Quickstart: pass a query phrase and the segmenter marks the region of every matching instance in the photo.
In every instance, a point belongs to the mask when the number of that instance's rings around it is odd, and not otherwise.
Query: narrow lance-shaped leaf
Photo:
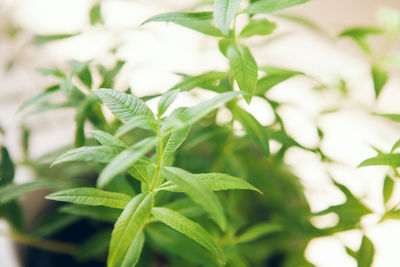
[[[375,252],[375,250],[374,246],[372,242],[368,237],[364,235],[362,239],[361,245],[359,250],[357,254],[357,261],[358,267],[368,267],[372,266],[373,261]]]
[[[15,167],[13,162],[6,147],[5,146],[1,146],[0,163],[0,185],[6,184],[12,182],[15,172]]]
[[[258,69],[257,64],[255,60],[247,47],[239,44],[230,44],[227,49],[227,58],[228,58],[233,77],[236,81],[241,91],[245,92],[244,98],[248,104],[251,102],[252,97],[255,92],[256,87],[257,83],[257,73]]]
[[[234,20],[239,9],[240,8],[241,0],[215,0],[214,3],[213,14],[215,23],[220,30],[226,35],[230,32],[229,31],[231,25]]]
[[[118,137],[120,137],[132,130],[136,128],[140,128],[149,130],[153,129],[149,125],[154,125],[156,122],[153,116],[143,115],[139,115],[141,116],[137,116],[133,117],[127,121],[117,130],[116,135]]]
[[[388,154],[380,154],[375,157],[370,158],[362,162],[358,167],[361,167],[375,165],[385,165],[395,167],[399,167],[400,165],[400,154],[395,153],[392,153]]]
[[[76,204],[95,206],[104,206],[114,208],[118,208],[123,209],[127,205],[131,198],[130,196],[122,193],[110,192],[104,191],[99,189],[87,187],[83,187],[81,188],[76,188],[64,190],[53,193],[46,196],[46,200],[47,199],[58,201],[68,202]]]
[[[186,139],[190,129],[190,127],[186,127],[181,129],[170,132],[172,133],[167,137],[167,141],[164,149],[163,152],[162,158],[164,159],[168,157],[174,153],[182,144],[185,140]]]
[[[177,231],[182,233],[201,245],[217,256],[221,261],[224,261],[224,257],[221,251],[207,231],[198,224],[189,219],[175,211],[165,208],[161,208],[155,207],[152,211],[152,215],[164,223]]]
[[[36,35],[33,40],[32,43],[32,44],[37,45],[42,45],[49,42],[65,39],[73,37],[81,33],[79,32],[71,34],[64,34],[46,35]]]
[[[204,210],[210,214],[210,215],[223,231],[226,227],[226,220],[221,203],[220,202],[217,197],[208,187],[192,174],[188,172],[178,168],[172,167],[165,167],[162,171],[163,176],[177,185],[195,202],[201,206]]]
[[[287,8],[305,3],[309,1],[310,0],[264,0],[262,1],[257,1],[249,5],[243,12],[245,12],[251,14],[269,13]]]
[[[389,74],[388,73],[382,66],[374,65],[373,64],[371,71],[371,73],[374,85],[374,89],[376,98],[379,96],[382,90],[386,84],[389,78]]]
[[[383,191],[383,196],[384,204],[386,205],[391,198],[393,193],[394,189],[395,182],[394,181],[391,177],[387,176],[386,176],[384,180]]]
[[[266,67],[260,67],[259,69],[267,73],[268,74],[257,81],[256,91],[255,95],[263,95],[276,85],[289,79],[297,75],[304,75],[304,73],[299,71],[279,68],[268,66],[264,66]]]
[[[134,267],[138,263],[145,240],[145,237],[142,230],[136,236],[129,248],[123,259],[122,263],[118,266],[123,267]]]
[[[164,94],[161,98],[158,103],[158,117],[161,117],[164,113],[169,107],[173,102],[175,100],[179,93],[179,90],[173,90]]]
[[[234,118],[238,120],[242,125],[248,134],[260,148],[264,155],[268,157],[270,153],[269,144],[269,139],[267,133],[264,128],[251,114],[244,110],[236,106],[233,110]]]
[[[42,92],[25,101],[20,107],[18,111],[19,112],[20,112],[33,105],[36,105],[42,103],[46,100],[56,92],[60,89],[59,85],[55,85],[47,88]]]
[[[180,89],[180,91],[188,91],[194,88],[199,87],[210,85],[214,84],[217,81],[226,78],[229,74],[225,72],[212,71],[208,71],[208,72],[195,76],[186,77],[185,79],[172,87],[171,90],[176,89]]]
[[[193,30],[209,35],[219,37],[223,35],[218,29],[211,24],[211,20],[213,19],[213,14],[210,12],[185,13],[182,12],[177,12],[173,13],[168,13],[154,16],[148,19],[141,24],[143,25],[150,22],[171,22]]]
[[[107,207],[105,206],[96,206],[78,205],[73,204],[69,205],[65,205],[59,209],[61,212],[77,216],[84,217],[100,221],[115,223],[120,215],[122,211],[121,209]]]
[[[120,148],[125,148],[126,146],[127,145],[118,138],[119,137],[114,136],[109,133],[99,130],[91,130],[90,132],[93,136],[100,144],[104,146],[108,146]]]
[[[106,146],[93,146],[89,147],[82,147],[70,150],[56,158],[56,159],[52,164],[52,166],[58,164],[66,162],[75,161],[84,161],[88,162],[92,161],[95,162],[106,163],[110,161],[118,154],[118,150],[114,148]]]
[[[111,231],[107,229],[108,230],[103,230],[96,233],[85,240],[83,244],[79,246],[75,255],[74,255],[77,260],[80,261],[88,260],[97,256],[99,256],[104,252],[105,252],[107,248],[111,238]]]
[[[155,145],[157,140],[156,137],[151,137],[144,139],[130,147],[122,152],[117,156],[104,168],[99,177],[97,183],[99,187],[103,187],[108,184],[111,179],[119,173],[124,171],[152,149]]]
[[[140,99],[132,95],[126,94],[116,90],[108,89],[100,89],[96,91],[96,94],[101,100],[110,110],[117,118],[123,121],[127,121],[135,116],[143,115],[147,115],[152,116],[152,113],[148,106]]]
[[[256,20],[252,20],[244,27],[239,36],[243,38],[245,37],[249,37],[257,35],[267,35],[272,33],[276,28],[276,24],[266,19],[254,19]]]
[[[232,190],[237,189],[252,190],[262,194],[262,192],[258,189],[242,179],[225,174],[221,173],[205,173],[203,174],[194,174],[195,177],[200,180],[208,187],[213,191]],[[177,192],[182,192],[182,190],[176,185],[170,182],[165,182],[159,189]]]
[[[261,224],[253,225],[237,238],[237,243],[241,243],[250,242],[258,239],[268,234],[278,232],[282,230],[282,226],[278,224],[274,223],[263,223]]]
[[[100,1],[96,3],[91,7],[89,14],[90,20],[90,24],[93,25],[98,24],[102,24],[103,22],[103,20],[101,14],[101,3]]]
[[[115,267],[123,260],[125,255],[133,242],[142,229],[151,212],[154,202],[153,194],[149,192],[150,193],[143,193],[138,195],[132,199],[123,211],[116,223],[113,230],[108,257],[107,266],[110,267]]]
[[[393,145],[391,149],[391,153],[392,153],[397,149],[400,147],[400,139],[398,139],[394,145]]]
[[[50,180],[39,180],[35,181],[21,184],[15,184],[11,183],[3,185],[0,188],[0,204],[13,200],[27,193],[34,191],[43,189],[56,188],[60,186],[59,184],[54,182]]]

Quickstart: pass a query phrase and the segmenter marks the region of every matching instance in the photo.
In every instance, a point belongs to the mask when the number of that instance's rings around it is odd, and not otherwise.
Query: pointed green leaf
[[[119,138],[108,133],[100,130],[91,130],[90,132],[93,136],[100,144],[104,146],[108,146],[120,148],[126,148],[126,144],[119,139]]]
[[[86,147],[82,147],[70,150],[56,158],[56,159],[52,164],[52,166],[58,164],[71,161],[82,161],[91,162],[89,161],[104,163],[110,162],[118,153],[118,150],[114,148],[106,146],[90,146]]]
[[[230,44],[227,49],[227,58],[228,58],[233,77],[236,81],[241,91],[248,93],[244,95],[245,101],[249,104],[254,93],[256,88],[257,82],[257,73],[258,69],[257,64],[255,60],[247,47],[239,44]]]
[[[118,137],[120,137],[132,130],[136,128],[140,128],[149,130],[153,129],[149,125],[154,125],[156,122],[154,118],[154,117],[146,115],[139,115],[141,116],[137,116],[133,117],[127,121],[117,130],[116,135]]]
[[[257,1],[249,5],[243,12],[245,12],[251,14],[271,13],[272,12],[288,8],[294,6],[302,4],[307,2],[310,0],[263,0],[261,1]]]
[[[230,32],[229,31],[231,25],[234,20],[239,9],[240,8],[241,0],[215,0],[214,3],[213,14],[215,23],[220,30],[226,35]]]
[[[102,206],[94,206],[78,205],[72,204],[70,205],[66,205],[62,207],[59,209],[61,212],[77,216],[90,218],[95,220],[108,222],[115,223],[120,215],[121,213],[121,209],[113,208]]]
[[[175,85],[171,89],[171,90],[175,89],[179,89],[181,91],[187,91],[192,90],[192,89],[197,87],[201,87],[214,84],[217,81],[226,78],[229,74],[225,72],[212,71],[208,71],[208,72],[195,76],[186,77],[184,80]]]
[[[169,157],[171,155],[180,147],[187,137],[188,133],[189,133],[190,127],[186,127],[181,129],[173,131],[171,133],[167,138],[166,144],[164,148],[162,158],[165,159]]]
[[[0,163],[0,185],[6,184],[12,182],[15,174],[15,167],[13,162],[6,147],[5,146],[1,146]]]
[[[129,248],[122,261],[122,263],[118,266],[123,267],[134,267],[138,263],[144,243],[145,239],[145,237],[142,230],[136,236]]]
[[[391,120],[395,122],[400,122],[400,114],[381,114],[375,113],[373,114],[379,116],[384,117]]]
[[[384,204],[386,205],[391,198],[394,190],[395,183],[393,179],[391,178],[392,177],[386,176],[384,180],[383,190],[383,194]]]
[[[68,202],[76,204],[94,206],[103,206],[122,209],[126,206],[131,199],[129,195],[113,192],[109,192],[94,188],[86,187],[76,188],[59,191],[48,195],[44,198],[51,200],[59,201]]]
[[[32,43],[32,44],[37,45],[42,45],[49,42],[65,39],[73,37],[80,34],[80,32],[76,32],[78,33],[68,34],[64,34],[46,35],[35,35],[33,40]]]
[[[104,168],[99,177],[97,183],[99,187],[103,187],[107,185],[113,177],[120,173],[124,171],[152,149],[155,145],[157,141],[157,137],[151,137],[144,139],[137,143],[133,145],[119,154]]]
[[[82,82],[84,84],[90,89],[91,89],[92,83],[92,76],[90,71],[89,66],[90,61],[83,62],[76,60],[70,60],[68,62],[71,68],[72,72],[73,75],[77,75],[78,77]]]
[[[205,211],[198,205],[188,198],[182,198],[171,202],[164,206],[166,208],[171,209],[177,212],[186,217],[195,217],[206,214],[205,213]]]
[[[111,69],[107,69],[103,66],[102,65],[98,65],[97,67],[103,79],[103,81],[99,87],[100,88],[114,88],[115,78],[120,71],[123,66],[124,66],[125,62],[125,61],[118,60],[114,67]]]
[[[59,85],[55,85],[47,88],[42,92],[30,98],[23,103],[20,107],[18,111],[19,112],[20,112],[33,105],[36,105],[42,103],[46,100],[52,95],[56,92],[60,90]]]
[[[397,149],[400,147],[400,139],[398,139],[394,145],[393,145],[391,149],[391,153],[392,153]]]
[[[0,205],[0,219],[4,219],[10,226],[13,230],[20,232],[24,232],[24,214],[21,206],[17,200],[14,200],[7,202]]]
[[[65,74],[58,69],[54,68],[37,68],[36,71],[37,72],[44,76],[50,76],[48,75],[54,76],[60,78],[65,78]]]
[[[268,157],[270,153],[269,144],[269,138],[264,128],[251,114],[244,110],[238,107],[235,107],[233,111],[234,118],[238,120],[249,135],[260,148],[266,157]]]
[[[110,89],[98,89],[95,93],[117,118],[123,121],[127,121],[135,116],[144,115],[152,116],[152,113],[148,106],[140,99],[132,95],[123,93],[119,91]]]
[[[107,265],[109,267],[114,267],[122,261],[135,239],[142,229],[152,209],[154,202],[153,194],[149,192],[140,194],[133,198],[125,208],[115,224],[110,244]]]
[[[27,193],[38,190],[44,189],[55,188],[59,187],[59,184],[52,182],[54,181],[48,180],[39,180],[35,181],[21,184],[17,184],[9,183],[4,185],[0,187],[0,204],[13,200]]]
[[[358,267],[368,267],[372,266],[373,261],[375,252],[375,250],[374,246],[372,242],[368,237],[364,235],[362,239],[362,242],[359,250],[357,254],[357,261]]]
[[[173,90],[164,94],[161,98],[158,103],[158,117],[161,117],[168,108],[173,102],[175,100],[179,93],[179,90]]]
[[[304,75],[304,73],[298,71],[279,68],[267,66],[265,67],[260,67],[259,69],[267,73],[268,74],[257,81],[256,91],[255,95],[263,95],[267,92],[273,87],[280,83],[285,81],[297,75]]]
[[[222,261],[224,261],[224,257],[221,251],[207,231],[198,224],[189,219],[175,211],[165,208],[161,208],[155,207],[152,211],[152,215],[161,221],[175,230],[187,236],[207,249],[218,257]]]
[[[103,24],[103,21],[101,13],[101,2],[99,1],[93,5],[90,10],[89,14],[90,20],[90,24],[92,25],[99,24]]]
[[[256,20],[252,20],[244,27],[239,36],[243,38],[249,37],[257,35],[267,35],[272,33],[276,28],[277,27],[275,23],[270,21],[266,19],[254,19]]]
[[[376,98],[379,96],[382,90],[386,84],[389,78],[389,74],[388,73],[382,66],[374,65],[373,65],[371,69],[371,73],[374,85],[374,89]]]
[[[180,187],[192,200],[201,206],[204,210],[210,214],[210,215],[223,231],[226,227],[226,220],[221,203],[215,194],[208,187],[192,174],[188,172],[178,168],[172,167],[166,167],[162,170],[162,174],[169,180]]]
[[[238,237],[237,242],[237,243],[241,243],[250,242],[258,239],[266,235],[273,233],[278,232],[282,230],[282,226],[278,224],[272,223],[262,223],[260,224],[254,225],[249,228],[242,234]]]
[[[185,13],[180,12],[176,12],[174,13],[168,13],[154,16],[148,19],[141,24],[143,25],[150,22],[171,22],[193,30],[209,35],[219,37],[223,35],[218,29],[211,24],[211,21],[214,15],[210,12]]]
[[[78,261],[82,261],[89,260],[101,255],[102,253],[106,251],[107,248],[111,238],[111,231],[107,229],[108,230],[103,230],[98,232],[91,236],[83,242],[83,244],[79,246],[75,255],[74,256]]]
[[[358,167],[361,167],[375,165],[385,165],[395,167],[399,167],[400,165],[400,154],[395,153],[392,153],[388,154],[380,154],[375,157],[370,158],[362,162]]]

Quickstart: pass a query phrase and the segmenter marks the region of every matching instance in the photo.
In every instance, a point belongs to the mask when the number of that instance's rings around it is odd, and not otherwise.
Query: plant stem
[[[162,164],[162,157],[163,153],[162,148],[163,146],[162,137],[159,133],[158,135],[158,161],[155,173],[153,180],[152,186],[151,187],[151,191],[155,191],[154,190],[157,185],[157,181],[158,181],[159,174]]]
[[[11,231],[7,232],[0,231],[0,235],[2,235],[18,243],[45,250],[57,253],[72,255],[76,252],[76,246],[72,244],[68,243],[51,240],[44,240],[31,236]]]

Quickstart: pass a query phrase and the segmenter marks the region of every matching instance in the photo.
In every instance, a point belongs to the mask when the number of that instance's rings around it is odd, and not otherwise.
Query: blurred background
[[[31,154],[37,157],[62,145],[73,143],[73,113],[64,110],[25,116],[16,112],[22,103],[51,84],[52,78],[42,76],[34,70],[40,67],[54,67],[65,68],[68,60],[74,59],[82,61],[94,59],[106,65],[114,62],[115,58],[127,61],[118,78],[115,89],[124,89],[130,85],[134,94],[139,96],[166,91],[181,79],[174,73],[181,72],[195,75],[211,69],[224,70],[227,66],[226,60],[218,51],[216,41],[195,32],[173,24],[153,24],[139,26],[144,20],[155,14],[193,9],[197,1],[177,0],[103,0],[102,13],[104,24],[90,27],[88,13],[94,1],[86,0],[0,0],[0,125],[7,133],[0,140],[8,147],[13,158],[17,160],[23,156],[20,145],[21,125],[25,125],[31,129]],[[314,22],[321,29],[313,30],[271,15],[270,19],[279,23],[275,38],[255,38],[249,44],[259,65],[272,65],[304,71],[326,83],[335,83],[340,77],[346,81],[349,95],[344,99],[338,94],[316,94],[310,80],[303,77],[297,77],[275,87],[269,92],[269,96],[276,101],[287,103],[280,111],[288,131],[299,143],[307,147],[315,147],[319,140],[316,125],[324,130],[325,138],[322,147],[325,154],[340,163],[324,166],[314,154],[298,149],[290,150],[285,159],[300,178],[313,212],[344,202],[344,195],[333,186],[327,173],[347,186],[377,214],[383,212],[381,190],[386,167],[369,167],[357,169],[357,164],[376,154],[371,145],[387,152],[400,136],[400,127],[381,118],[370,116],[371,112],[400,113],[400,79],[399,72],[393,71],[390,79],[379,99],[375,100],[368,60],[350,39],[335,38],[343,29],[352,26],[372,26],[377,24],[376,15],[382,6],[400,9],[400,0],[313,0],[306,4],[287,10],[283,14],[298,15]],[[332,237],[316,239],[309,244],[306,254],[308,260],[319,267],[356,266],[356,261],[346,254],[343,244],[354,249],[359,248],[362,233],[358,231],[348,231]],[[379,218],[371,214],[363,219],[364,229],[377,248],[374,266],[383,267],[399,266],[398,253],[398,241],[400,237],[400,222],[392,220],[376,225]],[[242,105],[264,125],[270,124],[273,116],[269,106],[255,99],[250,106]],[[0,237],[0,266],[16,267],[15,254],[12,245],[7,239]],[[38,46],[31,45],[32,35],[71,34],[85,32],[79,36]],[[196,97],[188,94],[179,97],[176,105],[187,105],[208,95],[199,92]],[[28,182],[33,175],[27,170],[19,167],[16,178],[17,182]],[[314,220],[316,225],[322,227],[335,223],[335,218],[329,216]],[[340,112],[319,116],[321,111],[340,108]],[[400,192],[396,192],[392,202],[400,202]],[[120,46],[115,55],[111,51],[116,45]],[[0,229],[7,229],[5,223],[0,223]],[[400,50],[398,42],[392,49]],[[219,119],[224,120],[223,111]]]

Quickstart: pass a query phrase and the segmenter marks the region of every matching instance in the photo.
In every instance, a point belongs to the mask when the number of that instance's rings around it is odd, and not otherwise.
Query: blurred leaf
[[[193,30],[209,35],[219,37],[223,35],[218,29],[211,24],[213,18],[213,14],[210,12],[185,13],[180,12],[176,12],[174,13],[168,13],[154,16],[148,19],[141,24],[143,25],[150,22],[171,22]]]
[[[234,20],[239,9],[240,8],[241,0],[215,0],[214,2],[213,11],[213,15],[215,23],[219,29],[221,29],[222,33],[226,35],[230,32],[229,31],[231,25]]]
[[[270,90],[270,89],[278,84],[283,82],[297,75],[306,75],[302,72],[301,72],[293,70],[278,68],[274,67],[267,66],[263,67],[260,67],[260,71],[261,70],[267,73],[268,74],[257,81],[256,91],[255,95],[263,95]]]
[[[35,181],[21,184],[17,184],[9,183],[4,185],[0,187],[0,204],[13,200],[21,196],[26,194],[26,193],[38,190],[52,188],[56,188],[60,185],[50,180],[37,180]]]
[[[49,236],[58,232],[63,229],[64,229],[72,224],[76,223],[79,219],[78,217],[68,214],[65,214],[61,213],[56,210],[45,215],[41,220],[39,225],[34,229],[32,233],[34,236],[43,237]]]
[[[245,12],[251,14],[269,13],[287,8],[305,3],[309,1],[310,0],[270,0],[266,1],[257,1],[253,3],[252,3],[242,12]]]
[[[192,174],[188,172],[178,168],[174,167],[165,167],[162,171],[163,176],[181,188],[193,201],[201,206],[204,210],[210,214],[210,215],[223,231],[226,227],[226,219],[223,210],[222,206],[216,195],[199,179]]]
[[[61,81],[59,85],[60,89],[68,96],[70,96],[72,94],[73,86],[72,79],[71,77],[67,77],[62,80]]]
[[[400,114],[384,114],[374,113],[374,115],[381,116],[389,119],[395,122],[400,122]]]
[[[12,182],[15,174],[15,167],[13,162],[6,147],[1,145],[0,169],[0,186],[6,184],[7,184]]]
[[[371,48],[368,42],[367,41],[367,37],[370,35],[376,35],[383,34],[384,30],[380,28],[374,27],[354,27],[345,30],[339,34],[339,37],[347,37],[352,38],[357,45],[367,54],[371,54]]]
[[[5,219],[12,229],[16,231],[21,232],[24,230],[24,216],[23,211],[21,206],[17,200],[13,200],[7,202],[0,205],[0,219]]]
[[[374,246],[372,242],[368,237],[364,235],[362,239],[361,247],[360,248],[357,254],[357,261],[358,267],[368,267],[372,266],[373,261],[375,252],[375,250]]]
[[[391,153],[392,153],[397,149],[400,147],[400,138],[399,141],[398,139],[394,145],[393,145],[391,149]]]
[[[65,74],[59,70],[54,68],[50,69],[51,68],[37,68],[36,71],[42,75],[47,76],[49,75],[61,78],[65,78]]]
[[[395,184],[394,180],[391,177],[387,176],[386,176],[384,180],[383,190],[383,194],[384,204],[386,205],[392,196]]]
[[[126,144],[123,142],[117,137],[110,134],[110,133],[99,130],[91,130],[90,132],[93,136],[101,145],[105,146],[109,146],[119,148],[126,148]]]
[[[277,27],[275,23],[270,21],[266,19],[257,19],[253,20],[249,20],[251,21],[244,27],[239,36],[243,38],[248,37],[250,37],[256,35],[267,35],[272,33],[276,28]]]
[[[179,90],[173,90],[168,92],[163,95],[162,96],[158,103],[158,117],[161,117],[164,113],[169,107],[173,102],[175,100],[179,93]]]
[[[78,77],[82,82],[85,86],[86,85],[90,90],[92,86],[92,76],[90,71],[89,66],[90,61],[83,62],[75,60],[70,60],[68,62],[72,70],[72,74],[75,75],[79,76]]]
[[[400,32],[400,14],[399,10],[393,8],[387,7],[381,7],[378,12],[377,18],[381,25],[384,26],[387,31],[390,35],[395,36],[399,34]]]
[[[62,163],[72,161],[82,161],[91,162],[89,161],[104,163],[110,162],[118,153],[118,149],[112,147],[104,146],[86,146],[70,150],[56,158],[52,165],[56,165]]]
[[[157,123],[154,118],[153,116],[144,115],[141,115],[133,117],[127,121],[120,127],[118,129],[115,135],[118,137],[120,137],[132,130],[136,128],[140,128],[149,130],[153,128],[149,127]]]
[[[59,209],[61,212],[77,216],[85,217],[90,218],[96,220],[114,223],[117,220],[121,213],[121,209],[105,207],[106,206],[95,206],[77,205],[73,204],[71,205],[66,205],[62,207]]]
[[[126,61],[117,61],[116,65],[112,69],[108,70],[101,65],[98,65],[97,67],[103,79],[103,81],[99,87],[100,88],[114,88],[115,78],[120,71],[123,66],[124,66],[125,62]]]
[[[229,61],[233,77],[236,80],[240,90],[247,93],[243,96],[249,105],[252,97],[255,92],[256,87],[257,83],[257,73],[258,69],[257,64],[253,57],[248,48],[242,45],[238,44],[230,44],[227,49],[227,57]]]
[[[130,247],[142,229],[146,221],[149,216],[153,206],[154,200],[153,194],[149,192],[140,194],[134,197],[125,208],[115,224],[111,240],[108,257],[107,266],[112,267],[116,266],[121,260],[123,260]]]
[[[361,167],[375,165],[385,165],[395,167],[399,167],[400,165],[400,154],[395,153],[392,153],[388,154],[379,154],[375,157],[370,158],[360,163],[358,167]]]
[[[33,105],[36,105],[41,103],[48,99],[48,98],[60,89],[59,85],[55,85],[47,88],[42,92],[27,100],[21,105],[18,111],[19,112]]]
[[[278,224],[272,223],[263,223],[259,224],[253,225],[249,228],[242,234],[238,237],[237,242],[237,243],[241,243],[250,242],[258,239],[266,235],[273,233],[279,232],[282,230],[282,226]]]
[[[376,98],[379,96],[383,88],[387,82],[389,78],[389,75],[387,71],[382,67],[377,65],[373,65],[371,71],[371,73],[374,85],[374,89]]]
[[[77,250],[76,254],[73,256],[79,261],[85,261],[94,258],[99,255],[105,252],[109,244],[111,237],[111,231],[109,230],[104,230],[98,232],[91,236],[82,243]]]
[[[89,14],[90,20],[90,24],[93,25],[98,24],[102,24],[104,23],[101,15],[101,1],[97,2],[91,7]]]
[[[33,40],[32,43],[32,44],[37,45],[41,45],[45,44],[49,42],[65,39],[70,38],[76,36],[80,34],[80,32],[76,32],[78,33],[68,34],[63,34],[45,35],[35,35]]]
[[[201,87],[213,84],[217,81],[222,79],[228,76],[228,73],[224,72],[211,71],[195,76],[191,76],[187,77],[181,82],[175,85],[171,89],[171,90],[175,89],[179,89],[181,91],[188,91],[192,89],[197,87]]]
[[[206,212],[200,206],[195,203],[190,199],[186,198],[182,198],[177,200],[176,200],[165,205],[164,207],[175,211],[186,217],[196,217],[204,214]]]

